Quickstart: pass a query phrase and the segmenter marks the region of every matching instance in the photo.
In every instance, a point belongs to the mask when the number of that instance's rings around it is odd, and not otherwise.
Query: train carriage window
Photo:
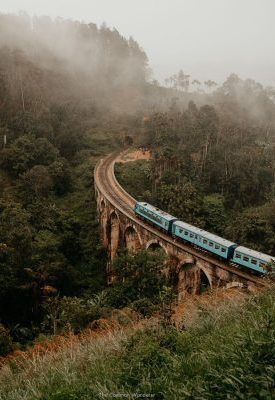
[[[249,257],[245,256],[243,256],[243,260],[247,262],[249,261]]]
[[[209,242],[209,246],[213,247],[214,243],[213,242]]]
[[[190,233],[190,237],[193,238],[194,236],[194,234]]]
[[[238,253],[236,253],[235,256],[237,258],[241,258],[241,255]]]
[[[251,263],[255,265],[257,265],[257,260],[253,259],[251,259]]]
[[[184,231],[181,229],[179,229],[179,232],[182,233]]]
[[[203,239],[203,243],[206,244],[209,242],[205,239]]]
[[[188,231],[186,231],[185,230],[184,235],[187,235],[188,237]]]
[[[226,251],[227,250],[223,247],[222,246],[221,250],[224,254]]]
[[[221,247],[217,244],[215,244],[215,249],[219,249]]]

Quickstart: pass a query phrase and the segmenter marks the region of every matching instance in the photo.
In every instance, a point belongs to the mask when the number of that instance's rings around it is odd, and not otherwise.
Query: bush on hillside
[[[0,356],[4,356],[9,353],[12,349],[12,338],[11,338],[9,330],[2,325],[0,325]]]

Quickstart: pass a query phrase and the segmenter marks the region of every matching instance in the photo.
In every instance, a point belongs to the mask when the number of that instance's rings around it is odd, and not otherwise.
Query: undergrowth
[[[149,320],[144,323],[138,323],[132,327],[108,329],[100,333],[88,332],[81,336],[70,336],[54,348],[42,353],[29,351],[4,364],[0,373],[0,399],[11,400],[33,399],[54,400],[72,400],[114,398],[125,398],[134,399],[137,394],[150,394],[156,399],[218,399],[273,399],[275,394],[275,291],[272,287],[263,294],[251,297],[244,303],[223,305],[214,310],[202,310],[199,319],[186,331],[180,331],[171,326],[164,326],[158,322]]]

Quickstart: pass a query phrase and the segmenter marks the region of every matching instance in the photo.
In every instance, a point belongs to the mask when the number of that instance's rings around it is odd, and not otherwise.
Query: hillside
[[[116,172],[122,186],[140,201],[146,201],[170,213],[180,219],[246,246],[270,254],[275,254],[274,195],[275,197],[275,104],[269,90],[250,80],[242,80],[233,74],[207,98],[208,103],[201,106],[192,101],[182,110],[176,102],[167,110],[148,113],[138,142],[145,148],[150,149],[151,161],[139,160],[133,163],[117,165]]]
[[[274,332],[275,327],[274,288],[266,293],[232,303],[214,303],[216,307],[200,306],[198,318],[185,330],[181,331],[169,326],[164,326],[154,319],[132,324],[130,328],[119,328],[102,324],[101,329],[96,331],[86,331],[80,337],[71,336],[41,345],[36,345],[33,350],[17,356],[1,368],[0,375],[0,399],[57,400],[101,399],[107,397],[128,398],[133,399],[139,394],[158,399],[174,400],[193,399],[273,399],[275,394],[274,365],[275,361]]]
[[[179,305],[175,288],[175,270],[163,275],[163,265],[170,260],[160,252],[141,251],[133,254],[122,247],[112,265],[115,279],[111,286],[107,284],[107,252],[100,239],[92,171],[100,157],[117,150],[133,146],[133,161],[116,165],[116,173],[123,186],[138,199],[148,201],[186,221],[270,254],[275,254],[275,114],[274,91],[249,79],[243,80],[233,74],[220,86],[205,92],[193,90],[182,79],[187,76],[181,71],[173,76],[174,86],[165,87],[152,80],[146,53],[133,38],[125,38],[116,29],[68,20],[0,14],[0,358],[0,400],[39,399],[47,400],[98,399],[123,394],[136,399],[135,393],[152,394],[155,399],[274,399],[274,286],[262,293],[250,294],[245,289],[208,291],[202,297],[190,298],[184,292]]]
[[[0,15],[0,245],[0,321],[4,327],[3,335],[11,338],[0,352],[4,354],[17,347],[24,347],[42,332],[50,333],[48,322],[49,309],[47,303],[52,297],[77,296],[89,298],[106,287],[105,274],[106,255],[100,244],[93,185],[93,169],[98,157],[122,146],[126,133],[134,127],[134,134],[139,132],[140,126],[136,103],[141,103],[147,86],[147,58],[144,52],[133,39],[125,39],[118,32],[107,27],[58,19],[53,21],[49,18],[31,18],[25,15]],[[80,329],[96,316],[89,315],[76,329]]]
[[[0,15],[1,79],[2,94],[6,91],[22,110],[37,113],[46,111],[46,107],[53,103],[70,103],[74,100],[80,103],[82,107],[96,105],[124,112],[135,109],[142,98],[146,86],[145,81],[147,74],[147,56],[134,40],[122,37],[116,29],[111,30],[105,24],[98,28],[94,23],[87,24],[74,21],[58,19],[54,21],[47,17],[30,17],[26,15]]]

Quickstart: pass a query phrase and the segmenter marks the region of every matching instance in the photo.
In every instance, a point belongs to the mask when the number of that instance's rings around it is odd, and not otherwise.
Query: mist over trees
[[[265,88],[250,79],[244,80],[233,74],[219,87],[210,79],[203,84],[182,70],[168,79],[165,88],[152,79],[147,56],[134,39],[125,39],[116,29],[73,21],[43,17],[32,18],[23,14],[18,16],[12,15],[0,15],[0,321],[0,336],[4,339],[1,354],[5,354],[17,346],[26,346],[40,334],[61,333],[67,330],[66,320],[70,322],[70,328],[77,332],[93,320],[110,314],[113,306],[132,305],[145,273],[142,269],[139,276],[132,273],[138,264],[152,263],[152,257],[145,253],[133,259],[127,254],[120,256],[118,263],[125,265],[130,296],[126,303],[120,302],[119,296],[125,292],[120,285],[124,275],[106,301],[106,253],[100,244],[93,185],[93,169],[99,157],[133,143],[151,148],[153,158],[150,166],[141,163],[141,168],[129,167],[126,174],[131,180],[131,188],[157,205],[188,221],[266,251],[274,252],[274,184],[275,174],[274,145],[274,88]],[[155,298],[146,298],[149,285],[142,291],[135,307],[145,315],[156,309],[158,296],[166,284],[159,279],[154,282]],[[160,265],[158,258],[153,257],[154,272]],[[137,185],[135,179],[143,184]]]
[[[230,239],[240,244],[271,254],[275,254],[275,228],[273,215],[275,200],[275,114],[274,88],[266,88],[251,79],[242,80],[235,74],[231,74],[224,83],[210,94],[190,93],[187,85],[184,90],[180,90],[166,110],[157,110],[147,114],[141,139],[142,145],[151,149],[153,158],[151,162],[136,164],[124,171],[123,166],[117,169],[123,185],[141,201],[148,201],[167,211],[185,221]],[[186,107],[182,104],[182,96],[191,99]],[[137,181],[142,183],[141,187],[132,184]],[[207,100],[207,104],[201,104],[203,98]],[[167,90],[176,91],[175,87]]]
[[[92,23],[88,24],[67,20],[58,19],[54,20],[48,17],[30,17],[26,15],[0,15],[0,30],[1,64],[2,78],[1,87],[3,91],[9,91],[13,99],[22,110],[40,112],[52,99],[56,102],[76,100],[83,101],[82,97],[97,104],[118,109],[123,106],[125,111],[128,101],[133,106],[143,94],[145,80],[149,72],[147,65],[148,61],[145,53],[133,38],[127,39],[121,36],[117,30],[109,28],[104,24],[100,27]]]

